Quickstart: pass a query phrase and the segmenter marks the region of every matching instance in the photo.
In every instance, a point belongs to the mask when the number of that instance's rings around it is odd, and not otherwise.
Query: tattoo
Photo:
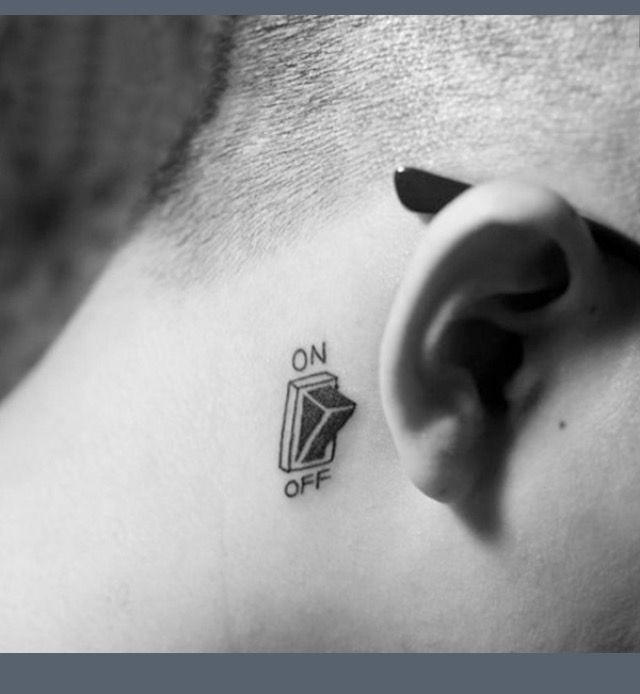
[[[324,364],[326,363],[326,343],[322,341],[322,346],[320,351],[315,345],[312,345],[309,353],[304,349],[300,348],[295,350],[292,357],[292,365],[295,371],[301,372],[305,370],[307,366],[315,364],[316,360]]]
[[[288,480],[284,487],[284,493],[289,499],[304,494],[307,487],[318,490],[322,483],[331,478],[329,465],[334,461],[337,435],[354,413],[357,404],[338,391],[338,378],[325,370],[289,381],[280,444],[279,468],[288,474],[303,473]],[[310,350],[296,349],[292,357],[292,367],[299,372],[318,362],[325,364],[327,357],[326,343],[323,342],[320,350],[314,344]],[[322,468],[308,473],[310,468]]]

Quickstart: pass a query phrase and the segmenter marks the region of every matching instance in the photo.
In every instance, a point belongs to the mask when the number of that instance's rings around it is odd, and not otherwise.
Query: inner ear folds
[[[523,312],[537,310],[545,307],[565,294],[569,287],[571,278],[566,256],[558,244],[550,240],[541,240],[541,246],[539,251],[532,254],[531,263],[534,273],[541,279],[539,288],[507,293],[497,297],[506,309],[516,312]]]
[[[433,219],[400,287],[388,321],[381,352],[381,388],[384,411],[400,455],[412,480],[425,493],[440,500],[454,500],[471,491],[496,440],[496,429],[509,426],[510,384],[531,362],[539,370],[545,362],[531,352],[556,339],[580,311],[595,287],[596,254],[588,229],[563,200],[549,191],[521,183],[503,181],[471,189]]]
[[[521,232],[521,238],[514,240],[519,249],[505,252],[504,247],[514,243],[513,230],[501,228],[479,231],[478,236],[494,236],[481,239],[486,247],[479,253],[488,255],[485,270],[488,278],[478,283],[469,278],[466,298],[445,309],[446,318],[434,320],[434,327],[440,325],[436,338],[427,339],[427,349],[432,349],[433,354],[429,356],[441,365],[450,364],[468,372],[475,386],[481,406],[488,415],[495,416],[506,413],[508,409],[507,386],[523,364],[526,328],[541,322],[522,315],[543,311],[566,294],[572,281],[565,253],[557,243],[527,229]],[[493,244],[497,244],[501,250],[499,259],[489,251]],[[461,278],[462,292],[467,283]],[[504,289],[505,284],[510,285],[509,290]]]
[[[455,365],[469,374],[475,387],[480,407],[490,416],[502,415],[508,410],[506,387],[523,362],[524,350],[522,336],[515,332],[505,329],[486,319],[473,317],[453,321],[447,325],[436,347],[438,363]]]

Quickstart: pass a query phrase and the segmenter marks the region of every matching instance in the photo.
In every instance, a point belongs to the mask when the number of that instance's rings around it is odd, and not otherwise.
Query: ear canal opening
[[[469,318],[452,322],[444,331],[441,337],[438,351],[446,362],[465,369],[472,377],[480,400],[484,408],[492,415],[504,414],[509,406],[504,392],[509,383],[524,361],[524,350],[522,338],[517,334],[507,330],[487,320],[479,318]]]
[[[565,254],[557,243],[549,241],[534,259],[530,269],[542,278],[543,286],[539,289],[527,292],[503,294],[496,297],[506,309],[516,312],[526,312],[540,309],[550,304],[565,294],[570,285],[571,277]]]

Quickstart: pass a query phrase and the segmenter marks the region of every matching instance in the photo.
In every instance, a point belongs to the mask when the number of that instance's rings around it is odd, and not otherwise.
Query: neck
[[[58,548],[43,599],[61,592],[81,596],[132,640],[116,647],[136,647],[150,600],[158,600],[161,625],[148,647],[227,648],[246,647],[251,620],[266,624],[285,601],[315,598],[320,606],[336,586],[321,584],[320,565],[330,561],[353,563],[353,538],[363,537],[362,550],[370,552],[392,531],[387,513],[368,513],[374,503],[382,509],[402,487],[377,394],[377,350],[397,277],[424,224],[409,212],[400,227],[388,214],[399,206],[389,195],[372,198],[364,207],[338,213],[332,228],[302,228],[300,244],[247,263],[239,273],[198,288],[161,285],[144,270],[154,250],[143,236],[120,254],[42,364],[4,406],[0,427],[8,503],[26,521],[11,542],[38,548],[32,556]],[[355,414],[338,436],[335,458],[313,485],[279,469],[279,448],[288,382],[319,371],[337,375],[342,393],[358,405]],[[298,573],[285,573],[292,551],[310,582],[301,595]],[[274,592],[257,606],[246,602],[270,584]],[[99,648],[109,630],[83,635]],[[330,531],[317,536],[318,522]]]

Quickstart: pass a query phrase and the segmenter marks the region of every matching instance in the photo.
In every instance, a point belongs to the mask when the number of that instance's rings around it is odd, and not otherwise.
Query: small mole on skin
[[[595,315],[595,314],[597,310],[596,305],[591,305],[589,309],[589,315]]]
[[[564,429],[566,426],[566,422],[563,420],[559,422],[559,427],[560,429]]]

